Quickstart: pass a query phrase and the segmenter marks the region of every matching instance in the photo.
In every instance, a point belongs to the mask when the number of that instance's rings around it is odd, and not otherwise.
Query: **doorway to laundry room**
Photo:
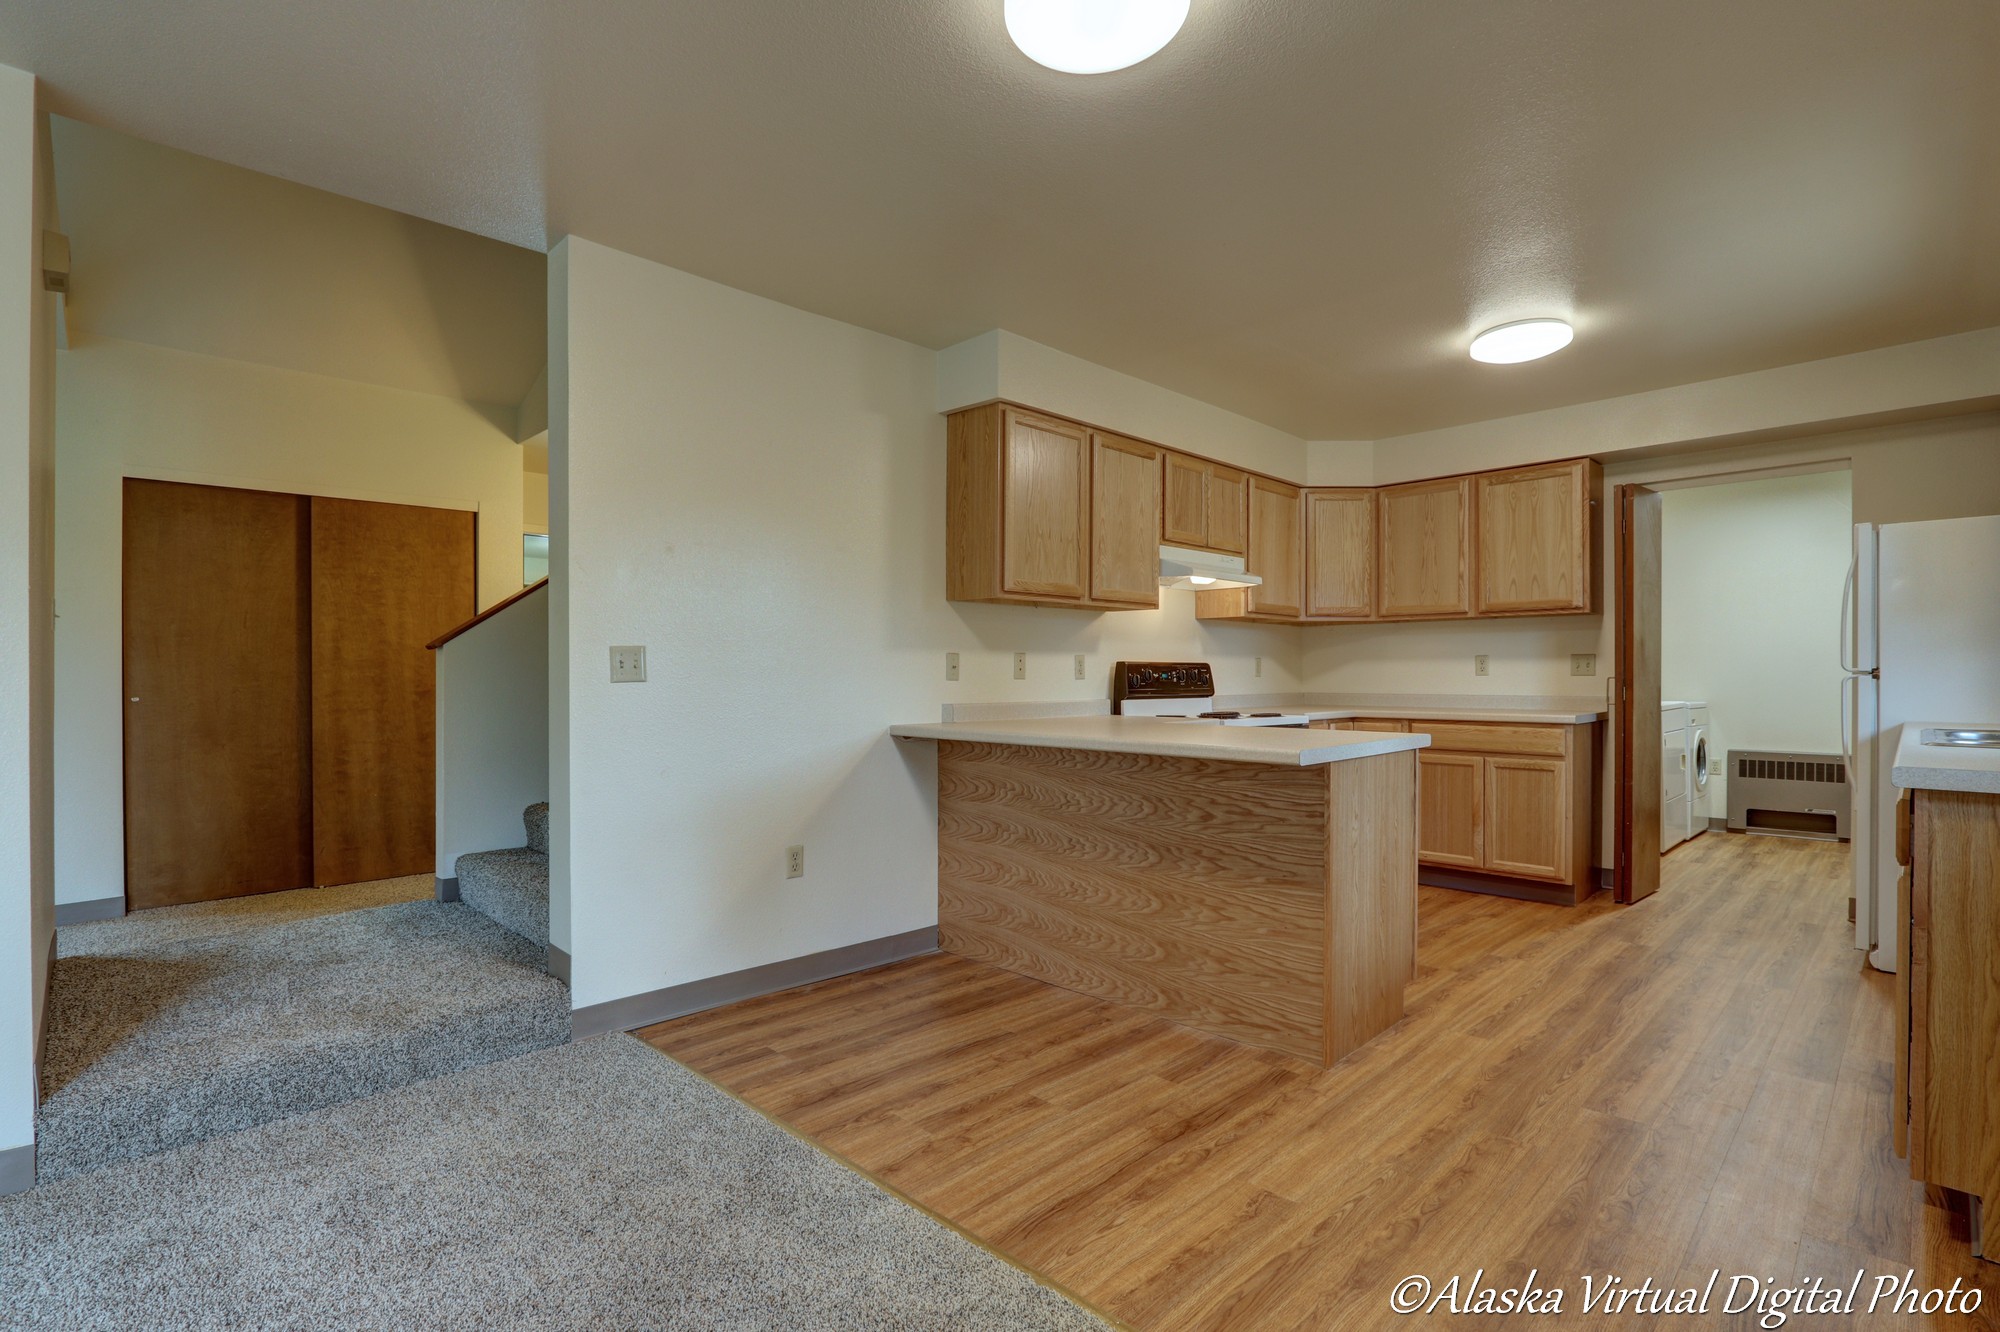
[[[1702,836],[1751,835],[1846,840],[1851,806],[1841,708],[1843,599],[1852,551],[1852,472],[1840,467],[1750,479],[1661,487],[1660,655],[1661,851],[1668,856]]]

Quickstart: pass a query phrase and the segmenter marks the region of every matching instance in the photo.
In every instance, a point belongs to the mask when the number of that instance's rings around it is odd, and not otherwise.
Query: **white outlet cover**
[[[1018,651],[1014,656],[1013,679],[1022,680],[1027,678],[1027,653]]]

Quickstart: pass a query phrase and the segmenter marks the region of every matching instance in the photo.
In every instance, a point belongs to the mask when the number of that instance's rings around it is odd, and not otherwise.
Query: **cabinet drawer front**
[[[1515,754],[1561,758],[1567,755],[1566,727],[1555,725],[1431,721],[1415,718],[1408,723],[1410,731],[1432,735],[1432,749],[1442,751]]]

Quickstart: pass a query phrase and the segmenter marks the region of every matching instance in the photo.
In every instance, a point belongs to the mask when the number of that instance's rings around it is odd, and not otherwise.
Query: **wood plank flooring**
[[[1709,833],[1669,856],[1657,898],[1621,909],[1604,893],[1573,909],[1423,888],[1418,976],[1404,1023],[1329,1070],[1234,1043],[942,953],[681,1019],[639,1033],[653,1044],[1112,1316],[1141,1329],[1375,1328],[1391,1324],[1390,1289],[1410,1273],[1517,1284],[1531,1268],[1569,1292],[1562,1317],[1459,1316],[1452,1327],[1755,1327],[1754,1318],[1584,1315],[1581,1274],[1682,1285],[1741,1272],[1787,1281],[1915,1272],[1919,1286],[1978,1288],[1984,1305],[1970,1316],[1793,1317],[1787,1327],[2000,1327],[2000,1267],[1971,1258],[1963,1219],[1930,1204],[1891,1150],[1893,980],[1864,968],[1846,923],[1847,849],[1834,844]]]

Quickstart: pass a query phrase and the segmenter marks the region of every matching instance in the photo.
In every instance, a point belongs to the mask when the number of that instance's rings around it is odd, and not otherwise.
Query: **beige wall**
[[[37,1095],[35,1072],[54,919],[51,864],[52,678],[52,451],[55,300],[41,289],[41,231],[57,223],[48,166],[46,128],[32,75],[0,65],[0,1191],[27,1185],[29,1170]]]
[[[120,587],[122,477],[133,476],[473,510],[479,514],[479,602],[482,607],[519,590],[523,447],[512,438],[512,414],[433,396],[108,339],[60,353],[57,510],[57,684],[56,847],[57,900],[68,903],[117,897],[123,893]]]
[[[1293,629],[1197,625],[1190,593],[1167,593],[1163,610],[1112,614],[949,603],[944,598],[944,433],[934,353],[570,237],[553,256],[551,475],[557,557],[551,636],[569,651],[551,670],[555,805],[554,910],[568,916],[576,1003],[585,1005],[928,926],[937,918],[932,752],[888,739],[889,724],[937,718],[944,702],[1107,699],[1110,665],[1121,657],[1213,660],[1225,691],[1298,689],[1300,640]],[[1148,398],[1135,382],[1108,385],[1102,399],[1131,403],[1130,415],[1078,410],[1086,394],[1056,405],[1136,433],[1171,420],[1172,401]],[[649,683],[609,685],[606,648],[618,642],[649,646]],[[784,848],[807,845],[807,877],[784,879]],[[1029,679],[1011,679],[1011,653],[1030,653]],[[961,681],[945,682],[945,652],[961,652]],[[1086,654],[1086,680],[1073,679],[1074,653]]]

